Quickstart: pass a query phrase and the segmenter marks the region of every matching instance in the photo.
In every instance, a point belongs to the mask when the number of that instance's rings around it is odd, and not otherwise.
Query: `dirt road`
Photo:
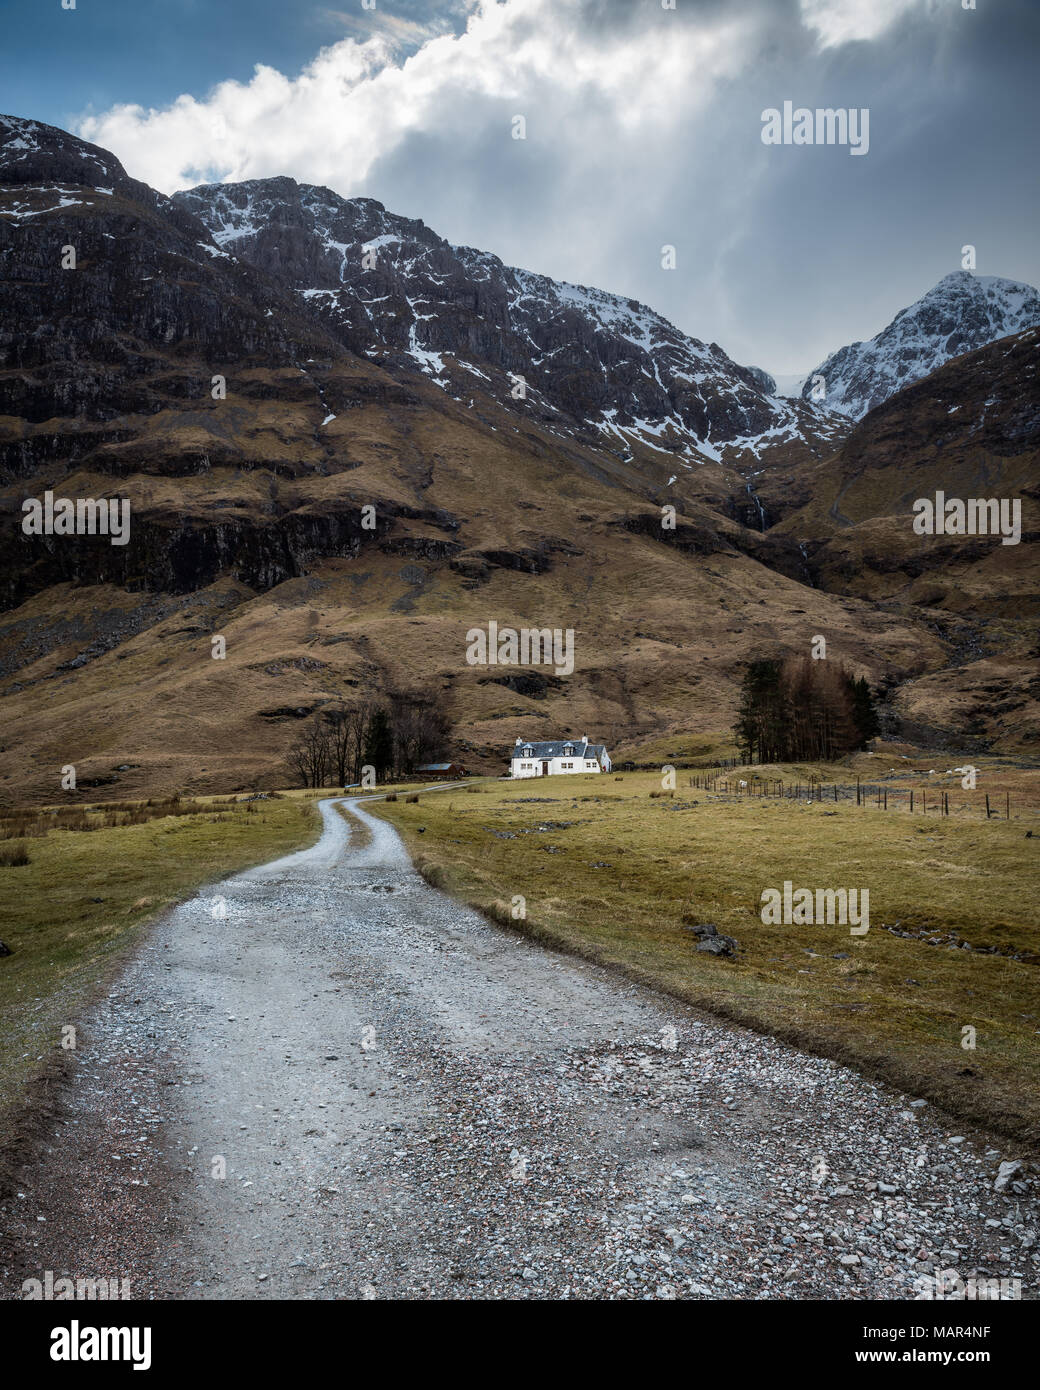
[[[1035,1182],[1023,1171],[993,1191],[1003,1148],[953,1130],[927,1109],[837,1066],[707,1018],[590,965],[548,952],[492,925],[426,885],[414,871],[397,833],[355,805],[351,827],[333,802],[322,803],[325,831],[316,847],[228,880],[177,908],[157,924],[108,997],[85,1022],[66,1108],[19,1194],[0,1210],[2,1291],[9,1297],[43,1274],[127,1278],[134,1298],[503,1298],[914,1297],[914,1281],[950,1269],[960,1278],[1020,1279],[1025,1298],[1037,1285]]]

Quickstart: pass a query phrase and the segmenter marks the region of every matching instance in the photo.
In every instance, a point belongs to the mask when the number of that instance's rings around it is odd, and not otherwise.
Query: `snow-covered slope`
[[[762,380],[765,374],[736,364],[719,346],[688,337],[660,315],[634,300],[510,267],[492,253],[447,243],[421,222],[394,215],[372,198],[345,199],[328,189],[274,178],[237,184],[203,186],[174,195],[176,203],[203,221],[220,247],[289,283],[352,350],[391,367],[419,369],[459,401],[481,392],[520,413],[533,414],[543,425],[628,458],[637,445],[688,466],[720,459],[758,463],[762,450],[784,445],[825,453],[846,433],[843,418],[807,402],[778,399]]]
[[[800,398],[805,384],[809,377],[807,372],[795,373],[775,374],[773,378],[774,384],[774,395],[785,398]]]
[[[827,405],[856,419],[903,388],[924,377],[957,356],[1040,323],[1040,295],[1030,285],[994,276],[979,276],[963,271],[949,274],[917,302],[902,311],[876,338],[843,347],[808,375],[801,395],[808,400],[814,376],[824,377]]]

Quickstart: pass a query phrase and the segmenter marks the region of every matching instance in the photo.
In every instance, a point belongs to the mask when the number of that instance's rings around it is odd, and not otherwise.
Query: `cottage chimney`
[[[515,746],[519,747],[520,746],[522,741],[520,737],[517,737],[515,742]]]
[[[583,734],[582,737],[583,742],[587,744],[589,741],[589,737],[587,734]]]

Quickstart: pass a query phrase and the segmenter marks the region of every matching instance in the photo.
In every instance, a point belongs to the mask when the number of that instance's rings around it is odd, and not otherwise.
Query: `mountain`
[[[84,794],[192,793],[285,783],[285,753],[307,716],[333,704],[402,689],[435,692],[456,722],[454,753],[469,766],[494,770],[515,737],[586,731],[622,754],[694,729],[708,742],[731,727],[743,668],[751,657],[803,651],[815,633],[827,633],[831,654],[895,693],[937,682],[915,708],[915,727],[958,738],[971,720],[929,716],[975,679],[965,643],[981,624],[974,616],[854,590],[826,555],[842,527],[810,512],[814,480],[839,454],[820,440],[769,441],[819,413],[770,402],[755,374],[627,301],[510,271],[494,258],[453,248],[363,199],[336,206],[327,234],[343,237],[338,254],[304,217],[306,193],[289,180],[277,216],[241,245],[214,222],[213,199],[165,198],[129,177],[110,153],[40,123],[0,117],[0,517],[6,558],[0,589],[0,706],[5,734],[0,802],[56,799],[61,766],[73,762]],[[574,673],[469,665],[466,633],[489,624],[574,630]],[[25,535],[22,503],[51,491],[56,497],[126,499],[132,516],[128,545],[101,535]],[[1026,717],[989,715],[976,736],[992,745],[1015,744]],[[384,279],[354,281],[353,250],[383,235],[372,272]],[[997,609],[1016,579],[995,572],[986,627],[1010,622]],[[969,395],[972,420],[1004,389],[997,361],[982,396]],[[505,386],[525,361],[534,390],[524,403]],[[644,426],[668,415],[674,452]],[[766,423],[741,463],[741,430]],[[604,430],[604,408],[634,422]],[[661,525],[664,505],[675,506],[675,529]]]
[[[1,461],[7,472],[24,476],[52,461],[90,463],[116,474],[139,468],[158,472],[167,454],[175,471],[189,472],[221,445],[207,440],[201,419],[186,427],[185,406],[209,399],[213,373],[273,359],[299,372],[302,359],[340,351],[332,338],[281,286],[216,247],[203,226],[145,185],[129,179],[111,154],[40,123],[0,117],[0,170],[2,174],[0,325],[5,422]],[[138,447],[135,430],[148,437],[146,447]]]
[[[1040,537],[1040,329],[1032,328],[955,359],[869,412],[835,455],[810,470],[804,478],[812,499],[774,528],[808,544],[814,577],[832,590],[960,612],[987,613],[1035,621],[1040,615],[1040,571],[1032,542]],[[1021,505],[1021,535],[1017,543],[1005,545],[988,537],[948,534],[922,536],[913,531],[914,501],[934,497],[938,490],[951,498],[1016,497]],[[1004,581],[992,581],[1003,570]]]
[[[775,396],[782,394],[778,391],[776,379],[763,369],[756,366],[748,366],[746,369],[752,376],[760,387],[769,394]]]
[[[504,406],[589,446],[632,459],[635,447],[653,451],[672,468],[690,470],[705,462],[757,462],[762,452],[783,446],[805,457],[819,457],[847,432],[841,418],[808,402],[780,400],[767,373],[737,365],[718,345],[688,337],[657,313],[634,300],[510,267],[490,253],[450,244],[419,221],[399,217],[370,198],[345,199],[330,190],[281,177],[235,184],[205,185],[173,196],[176,204],[202,221],[221,248],[290,285],[353,352],[388,366],[417,368],[456,399],[467,400],[477,386]]]
[[[933,736],[941,722],[985,738],[1000,724],[1006,746],[1028,750],[1040,743],[1037,630],[1040,608],[1040,329],[1032,328],[956,358],[870,411],[835,456],[808,470],[801,482],[810,499],[774,529],[799,539],[816,582],[827,590],[930,616],[930,625],[951,641],[951,666],[907,682],[893,702],[907,737]],[[913,528],[915,501],[935,498],[938,491],[951,499],[1001,499],[1020,506],[1020,537],[1005,545],[999,535],[919,534]]]
[[[949,274],[917,302],[902,311],[873,339],[841,348],[808,375],[801,389],[802,400],[810,400],[814,378],[824,378],[827,406],[857,419],[905,387],[923,378],[953,358],[1040,323],[1040,295],[1030,285],[994,276],[976,276],[963,270]]]

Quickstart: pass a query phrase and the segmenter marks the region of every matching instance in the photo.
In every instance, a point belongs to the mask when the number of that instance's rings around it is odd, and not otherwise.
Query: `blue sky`
[[[974,11],[957,0],[678,0],[671,11],[659,0],[377,0],[373,11],[352,0],[326,5],[269,0],[79,0],[73,12],[53,0],[4,0],[0,110],[61,125],[114,152],[131,175],[167,192],[198,182],[284,176],[379,200],[397,213],[421,219],[448,240],[494,252],[508,263],[642,300],[697,338],[720,343],[735,359],[778,373],[805,372],[842,344],[871,336],[950,271],[961,269],[961,246],[976,246],[977,271],[1040,284],[1040,203],[1035,106],[1040,0],[978,0]],[[761,112],[787,101],[810,107],[870,108],[870,149],[863,158],[836,147],[764,146]],[[664,245],[676,247],[676,269],[661,266]],[[526,119],[526,140],[510,135],[517,114]]]
[[[248,81],[259,62],[294,76],[322,48],[359,31],[367,17],[358,0],[318,5],[304,0],[98,0],[77,0],[76,10],[62,10],[60,0],[2,0],[3,41],[0,45],[0,109],[8,113],[29,116],[69,130],[85,113],[96,113],[124,103],[161,108],[183,93],[202,96],[226,78]],[[450,27],[456,5],[394,0],[392,13],[418,19],[435,13]]]

